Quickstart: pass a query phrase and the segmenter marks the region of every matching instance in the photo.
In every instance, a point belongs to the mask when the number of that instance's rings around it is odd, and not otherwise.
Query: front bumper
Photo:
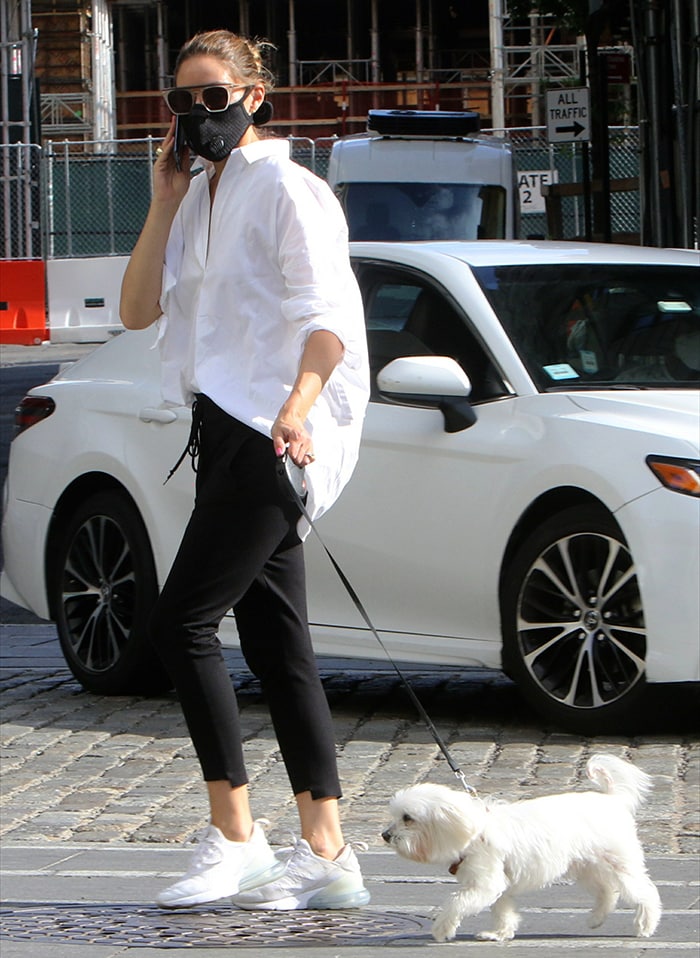
[[[647,678],[649,682],[700,682],[700,500],[665,489],[660,488],[622,507],[616,515],[626,537],[635,562],[643,601],[647,634]]]

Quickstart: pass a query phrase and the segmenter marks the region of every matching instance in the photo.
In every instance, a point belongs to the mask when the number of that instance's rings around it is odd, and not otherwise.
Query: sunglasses
[[[226,111],[230,103],[231,93],[240,90],[244,90],[243,99],[251,88],[236,86],[232,84],[219,84],[193,88],[177,87],[163,91],[163,96],[168,107],[174,115],[185,115],[190,113],[196,101],[198,93],[206,110],[213,113]]]

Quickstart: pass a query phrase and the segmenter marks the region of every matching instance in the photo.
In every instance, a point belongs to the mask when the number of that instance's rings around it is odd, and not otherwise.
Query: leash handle
[[[378,642],[388,660],[393,667],[422,719],[451,769],[466,791],[471,794],[476,795],[476,790],[467,783],[464,773],[454,760],[420,700],[406,677],[390,654],[351,583],[320,535],[302,499],[290,481],[288,481],[288,488],[293,492],[293,498],[322,547],[341,581],[364,621]]]

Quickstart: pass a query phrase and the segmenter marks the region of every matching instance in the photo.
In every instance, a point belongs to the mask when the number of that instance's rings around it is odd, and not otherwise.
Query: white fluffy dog
[[[440,785],[420,784],[399,791],[390,802],[392,824],[382,833],[385,841],[402,856],[420,862],[443,865],[458,879],[459,888],[436,915],[431,932],[438,942],[454,938],[462,919],[490,907],[495,924],[494,930],[477,933],[478,939],[501,941],[513,939],[520,920],[512,899],[520,892],[545,887],[561,879],[575,880],[591,891],[595,899],[589,924],[597,928],[614,909],[619,897],[636,907],[635,930],[638,936],[652,936],[662,915],[659,893],[646,872],[643,850],[637,835],[634,814],[652,785],[650,777],[629,763],[610,755],[592,755],[586,766],[587,776],[602,790],[553,795],[510,803],[484,800]]]

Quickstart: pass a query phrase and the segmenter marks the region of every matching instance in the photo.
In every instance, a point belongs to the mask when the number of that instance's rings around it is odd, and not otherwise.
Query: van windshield
[[[506,218],[506,190],[496,185],[449,183],[403,183],[355,182],[342,185],[337,191],[346,213],[351,240],[394,240],[401,241],[447,239],[453,240],[498,239],[505,238]]]

